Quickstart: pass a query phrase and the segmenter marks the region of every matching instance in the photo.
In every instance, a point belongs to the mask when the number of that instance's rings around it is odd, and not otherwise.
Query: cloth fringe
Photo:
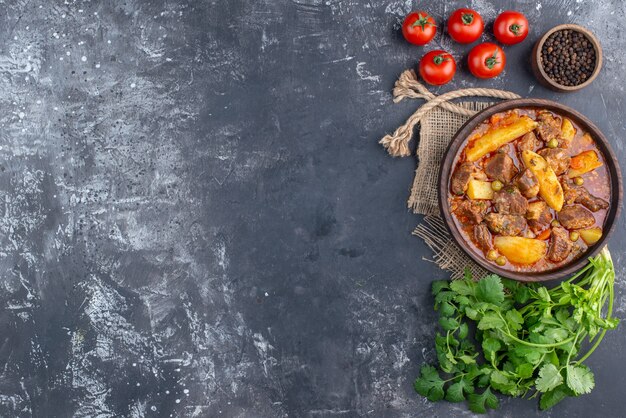
[[[434,261],[440,268],[450,271],[452,279],[459,279],[463,277],[465,269],[469,269],[472,277],[476,279],[484,277],[488,272],[484,269],[472,261],[456,244],[452,239],[442,219],[436,216],[426,216],[423,223],[419,224],[412,233],[422,239],[434,253]]]

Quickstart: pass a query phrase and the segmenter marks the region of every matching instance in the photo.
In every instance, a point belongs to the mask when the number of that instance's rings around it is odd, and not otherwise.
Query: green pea
[[[487,255],[487,259],[493,261],[495,261],[498,257],[498,253],[496,250],[492,249],[493,250],[488,251]]]
[[[551,225],[552,227],[556,227],[560,226],[560,222],[559,221],[555,219],[556,220],[552,220]]]
[[[576,241],[578,240],[580,236],[579,232],[575,231],[571,232],[570,233],[570,240],[572,241]]]
[[[580,186],[582,186],[584,184],[584,180],[583,178],[579,176],[580,177],[575,177],[573,180],[575,185]]]
[[[504,266],[505,265],[507,260],[506,259],[504,256],[498,256],[495,261],[496,264],[500,266]]]
[[[496,180],[492,182],[491,185],[492,190],[496,191],[500,191],[504,186],[502,182],[500,181]]]
[[[558,145],[558,140],[554,138],[550,140],[549,140],[547,144],[548,147],[551,148],[556,148]]]

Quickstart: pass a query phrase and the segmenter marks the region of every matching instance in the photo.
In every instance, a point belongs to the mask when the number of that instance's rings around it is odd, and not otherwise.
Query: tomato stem
[[[474,19],[474,14],[472,13],[462,13],[461,18],[462,21],[464,25],[471,25]]]
[[[418,19],[410,26],[413,27],[419,26],[423,31],[427,25],[435,26],[436,28],[436,25],[428,21],[430,17],[428,14],[423,15],[420,13],[418,13]]]
[[[451,60],[442,54],[439,54],[433,57],[433,63],[436,65],[441,65],[443,62]]]
[[[524,25],[517,24],[513,24],[509,26],[509,30],[516,36],[520,36],[520,30],[523,26]]]
[[[497,59],[497,51],[494,51],[493,55],[488,58],[485,60],[485,64],[489,69],[493,69],[494,66],[499,63]]]

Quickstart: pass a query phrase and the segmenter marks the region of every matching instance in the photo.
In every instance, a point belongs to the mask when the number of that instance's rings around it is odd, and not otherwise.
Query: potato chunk
[[[470,179],[466,193],[470,199],[483,200],[490,200],[494,197],[494,192],[491,186],[491,182],[486,181],[482,181],[474,179]]]
[[[563,206],[564,200],[564,195],[562,187],[555,173],[545,159],[535,152],[525,149],[522,153],[522,158],[527,168],[529,168],[538,179],[540,188],[539,193],[540,196],[553,210],[560,211]]]
[[[580,236],[587,245],[594,245],[599,241],[602,236],[602,229],[598,227],[594,227],[586,229],[582,229],[578,231]]]
[[[466,154],[467,160],[472,162],[476,161],[485,155],[496,150],[502,146],[514,140],[531,131],[537,127],[537,123],[525,115],[518,118],[510,124],[502,126],[498,126],[490,129],[467,148]]]
[[[568,145],[572,142],[576,133],[576,130],[570,120],[566,118],[563,118],[561,129],[561,132],[560,139]]]
[[[590,151],[585,151],[571,158],[570,168],[567,174],[568,178],[574,178],[591,171],[603,165],[595,151],[589,150]]]
[[[494,242],[495,246],[501,254],[505,256],[509,261],[520,264],[528,265],[533,264],[545,257],[547,245],[545,241],[541,240],[521,237],[501,236],[496,236]]]

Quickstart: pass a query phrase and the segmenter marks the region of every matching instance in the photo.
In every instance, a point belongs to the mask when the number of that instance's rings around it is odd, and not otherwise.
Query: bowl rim
[[[623,191],[621,170],[615,154],[609,142],[600,129],[582,114],[566,105],[546,99],[526,99],[522,98],[503,101],[490,106],[479,112],[462,125],[452,138],[444,154],[438,177],[438,199],[440,211],[447,229],[454,240],[464,253],[471,259],[486,270],[501,276],[524,282],[536,282],[560,279],[577,271],[591,258],[600,252],[616,227],[622,209]],[[558,112],[562,115],[573,119],[579,125],[584,127],[594,138],[599,149],[603,154],[610,178],[611,194],[611,204],[606,216],[601,239],[588,250],[585,254],[566,265],[556,269],[535,273],[529,273],[510,271],[502,268],[490,262],[467,246],[453,219],[447,203],[449,188],[449,183],[458,151],[469,135],[479,124],[494,114],[511,109],[525,107],[539,107]]]
[[[603,56],[601,44],[595,35],[589,30],[581,25],[573,24],[562,24],[556,26],[545,32],[537,42],[534,51],[533,58],[536,64],[537,70],[546,83],[560,90],[570,92],[579,90],[587,86],[597,78],[602,67],[603,63]],[[545,71],[541,62],[541,52],[543,45],[551,34],[561,30],[573,30],[582,33],[591,42],[596,54],[596,65],[590,77],[583,83],[573,86],[566,86],[559,83],[550,78]]]

